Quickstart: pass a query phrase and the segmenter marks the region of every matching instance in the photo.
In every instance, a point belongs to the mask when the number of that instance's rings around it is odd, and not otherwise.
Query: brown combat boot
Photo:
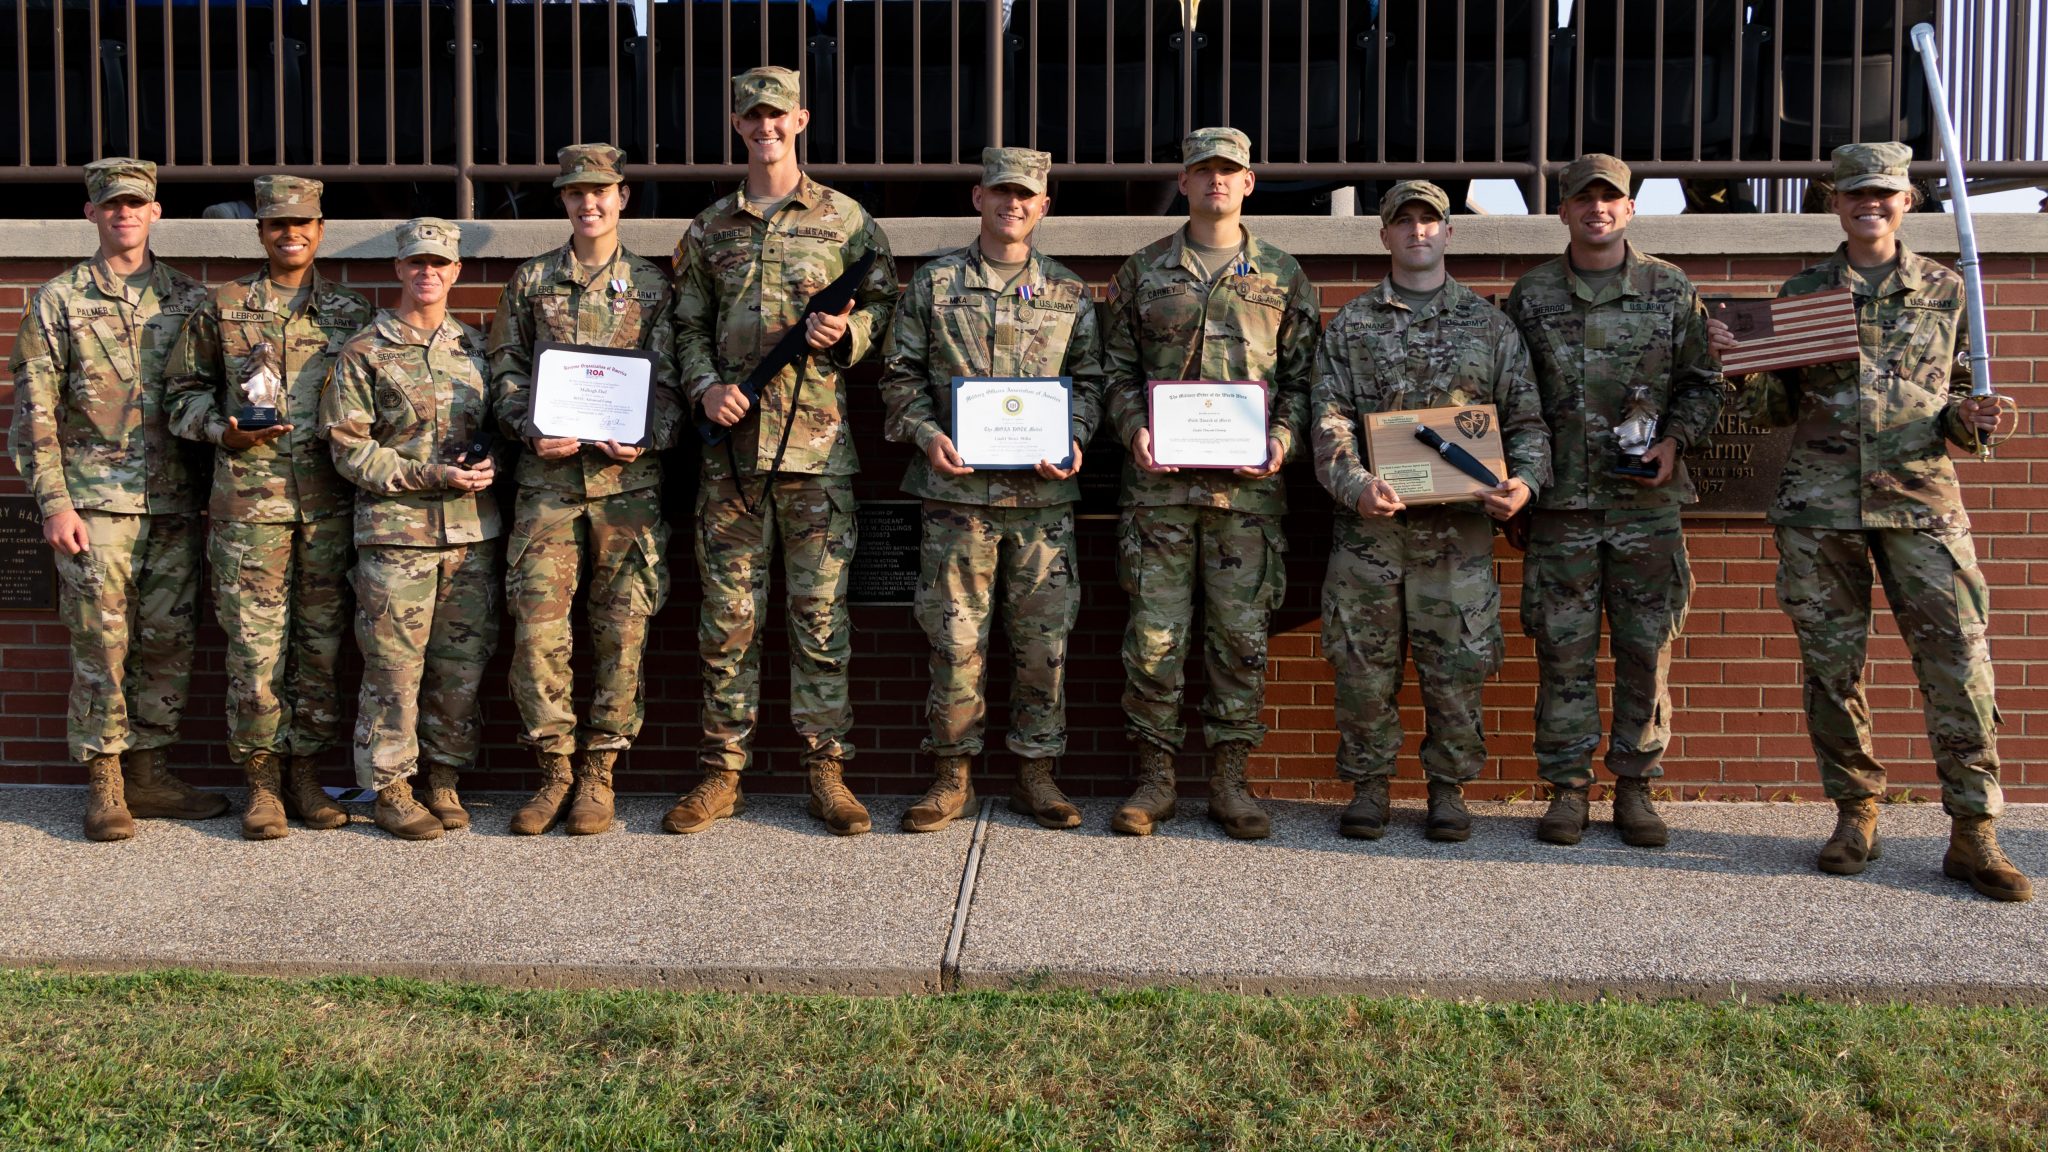
[[[470,817],[461,803],[457,790],[459,771],[455,767],[443,765],[430,765],[427,774],[428,787],[424,803],[427,809],[438,819],[445,830],[466,829],[470,824]]]
[[[1656,811],[1651,800],[1649,779],[1640,777],[1617,777],[1613,798],[1613,823],[1622,841],[1631,847],[1662,847],[1668,844],[1668,827]]]
[[[1115,832],[1141,836],[1152,835],[1158,823],[1174,818],[1177,800],[1173,753],[1150,743],[1141,743],[1138,760],[1139,786],[1130,798],[1113,813],[1111,825]]]
[[[542,777],[541,785],[532,798],[515,813],[509,824],[509,830],[513,835],[533,836],[546,834],[559,822],[567,809],[568,798],[574,779],[569,758],[559,753],[537,752],[537,759]]]
[[[1233,839],[1264,839],[1270,834],[1270,820],[1266,812],[1257,805],[1247,791],[1245,779],[1246,761],[1250,745],[1240,740],[1219,744],[1211,750],[1211,792],[1208,809],[1209,815]]]
[[[1588,823],[1589,788],[1552,785],[1548,808],[1537,826],[1537,838],[1548,843],[1570,846],[1578,844]]]
[[[1838,818],[1834,831],[1819,853],[1816,864],[1821,872],[1838,875],[1855,875],[1861,873],[1868,862],[1881,857],[1881,844],[1877,833],[1878,817],[1878,801],[1873,797],[1837,800]]]
[[[2013,902],[2030,901],[2033,893],[2030,880],[2013,865],[1998,845],[1991,815],[1956,817],[1952,824],[1951,842],[1943,861],[1943,871],[1946,876],[1969,883],[1978,893],[1994,900]]]
[[[245,765],[248,787],[248,797],[241,829],[242,838],[249,840],[270,840],[284,837],[288,830],[283,802],[279,794],[281,767],[278,756],[269,750],[252,752]]]
[[[694,834],[707,829],[717,820],[742,814],[746,809],[738,771],[712,770],[689,792],[680,798],[665,816],[661,826],[665,831],[677,834]]]
[[[282,797],[287,817],[299,819],[307,829],[326,830],[342,827],[349,821],[346,811],[330,797],[318,782],[318,771],[314,758],[307,756],[293,756],[288,763]]]
[[[962,755],[936,757],[934,781],[925,794],[902,817],[901,826],[904,831],[914,833],[933,832],[943,829],[976,803],[970,779],[971,757]]]
[[[401,779],[379,790],[373,810],[375,825],[398,838],[411,841],[438,839],[444,834],[444,822],[432,812],[420,805],[414,795],[410,779]]]
[[[1377,840],[1384,835],[1389,813],[1389,777],[1374,776],[1356,783],[1353,798],[1340,817],[1339,826],[1340,835],[1347,838]]]
[[[1058,830],[1078,827],[1082,820],[1081,814],[1058,787],[1053,778],[1053,758],[1022,758],[1017,786],[1009,797],[1008,806],[1011,812],[1032,817],[1041,827]]]
[[[135,831],[134,821],[125,803],[122,770],[119,756],[115,754],[102,754],[87,761],[89,785],[83,828],[85,838],[95,841],[116,841],[131,838]]]
[[[1431,779],[1427,783],[1427,811],[1425,835],[1430,841],[1449,842],[1463,842],[1469,839],[1471,831],[1471,817],[1463,799],[1462,784],[1456,781]]]
[[[576,773],[575,791],[564,826],[569,835],[595,835],[608,831],[612,825],[615,813],[613,779],[616,750],[585,750],[581,753]]]
[[[123,758],[124,796],[128,812],[137,819],[161,818],[195,820],[217,817],[228,811],[229,801],[225,795],[197,790],[171,774],[165,764],[165,751],[161,749],[130,750]]]
[[[810,815],[823,821],[834,835],[847,836],[863,834],[871,830],[870,814],[843,783],[843,765],[837,759],[825,758],[812,763],[808,768],[809,802],[808,808]]]

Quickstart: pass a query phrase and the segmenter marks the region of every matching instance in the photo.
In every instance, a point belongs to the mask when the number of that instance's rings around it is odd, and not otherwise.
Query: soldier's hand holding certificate
[[[953,377],[953,444],[963,464],[972,469],[1030,470],[1043,461],[1063,470],[1073,464],[1071,377],[1023,378],[981,378]]]
[[[645,351],[543,342],[536,343],[525,435],[537,439],[573,438],[590,443],[642,447],[647,446],[653,387],[654,354]]]
[[[1256,381],[1154,381],[1149,383],[1149,422],[1152,458],[1161,467],[1222,468],[1264,468],[1269,460],[1267,385]]]

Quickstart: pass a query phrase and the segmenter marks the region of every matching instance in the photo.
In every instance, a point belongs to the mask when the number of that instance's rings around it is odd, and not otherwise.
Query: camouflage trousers
[[[480,734],[478,697],[485,667],[498,643],[497,541],[465,545],[419,547],[360,545],[352,579],[358,602],[356,633],[364,664],[355,733],[355,767],[359,786],[380,789],[415,773],[419,760],[457,768],[469,767],[476,758]]]
[[[253,752],[268,751],[283,756],[312,756],[339,743],[340,707],[337,671],[343,637],[348,625],[348,579],[353,550],[353,518],[338,516],[308,522],[268,524],[214,521],[208,543],[216,614],[227,636],[226,665],[230,758],[244,764]]]
[[[1874,757],[1863,676],[1871,613],[1872,568],[1882,583],[1917,676],[1945,810],[1952,816],[1997,815],[2003,807],[1995,733],[1998,720],[1987,639],[1989,594],[1967,528],[1840,530],[1779,526],[1775,534],[1780,560],[1776,584],[1778,599],[1794,625],[1801,651],[1809,732],[1827,796],[1838,799],[1882,796],[1886,785],[1886,768]]]
[[[1269,616],[1285,595],[1284,542],[1278,518],[1211,507],[1185,506],[1125,507],[1121,517],[1118,556],[1119,582],[1132,601],[1122,651],[1127,683],[1123,698],[1129,737],[1177,752],[1187,735],[1181,719],[1185,663],[1193,626],[1196,590],[1200,588],[1204,609],[1204,663],[1209,689],[1200,706],[1205,742],[1211,747],[1230,742],[1260,743],[1267,732],[1259,717],[1263,701]]]
[[[848,572],[857,541],[856,505],[849,476],[783,475],[774,479],[752,514],[746,511],[734,479],[704,478],[698,492],[696,557],[702,585],[699,644],[704,680],[702,765],[708,770],[743,770],[748,764],[760,706],[760,628],[766,617],[770,569],[779,542],[782,554],[791,663],[791,721],[802,745],[805,765],[824,759],[851,760],[852,711],[848,691],[852,630],[846,599]],[[744,479],[750,494],[761,488],[758,476]]]
[[[1022,758],[1052,758],[1064,755],[1066,739],[1064,682],[1067,640],[1079,614],[1080,592],[1071,504],[1030,508],[990,507],[929,500],[924,502],[920,573],[914,611],[931,644],[926,752],[941,756],[979,756],[984,747],[986,658],[998,592],[1014,665],[1007,747]]]
[[[72,675],[67,728],[69,754],[79,763],[100,755],[167,747],[177,740],[193,662],[201,541],[197,514],[137,515],[81,511],[91,547],[77,556],[56,555],[61,616],[71,635]]]
[[[1503,643],[1499,616],[1500,593],[1493,573],[1492,522],[1475,508],[1415,508],[1385,521],[1338,515],[1322,598],[1324,655],[1335,671],[1339,775],[1350,782],[1393,775],[1403,736],[1396,697],[1402,685],[1402,664],[1411,651],[1423,700],[1426,732],[1419,754],[1429,779],[1468,781],[1482,772],[1486,754],[1481,698],[1484,681],[1500,667]]]
[[[580,733],[581,748],[618,751],[629,748],[644,722],[642,663],[650,619],[667,600],[668,576],[664,560],[670,530],[662,518],[659,490],[650,488],[587,501],[538,487],[521,489],[507,549],[506,596],[516,631],[508,683],[524,724],[520,742],[543,752],[570,756],[579,746],[571,664],[574,641],[571,607],[579,586],[584,586],[594,685],[589,711]]]
[[[1661,776],[1660,760],[1670,737],[1669,665],[1671,644],[1682,630],[1693,585],[1677,507],[1594,511],[1536,511],[1523,570],[1521,626],[1534,639],[1539,671],[1534,748],[1540,775],[1553,784],[1579,788],[1592,783],[1591,756],[1602,737],[1595,674],[1604,608],[1615,670],[1606,767],[1618,777]]]

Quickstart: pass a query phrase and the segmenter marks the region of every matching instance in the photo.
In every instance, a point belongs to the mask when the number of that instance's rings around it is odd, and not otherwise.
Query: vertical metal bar
[[[1376,127],[1375,161],[1380,164],[1387,163],[1387,104],[1388,72],[1386,55],[1388,12],[1383,8],[1379,11],[1375,29]]]
[[[1540,216],[1548,213],[1547,188],[1543,167],[1547,160],[1549,116],[1549,36],[1552,19],[1549,0],[1536,0],[1531,6],[1532,11],[1530,87],[1530,140],[1533,174],[1524,195],[1531,214]]]
[[[532,12],[533,44],[532,72],[533,78],[533,141],[534,151],[532,164],[545,164],[545,101],[546,89],[544,60],[545,56],[545,32],[543,24],[543,4],[534,2],[531,7]],[[572,20],[577,9],[571,8]]]
[[[1618,155],[1623,151],[1622,114],[1624,95],[1625,28],[1626,22],[1625,5],[1615,5],[1614,52],[1615,71],[1612,109],[1614,122],[1613,141],[1610,153]]]
[[[1311,113],[1309,97],[1310,49],[1310,23],[1311,15],[1308,4],[1303,3],[1301,9],[1300,38],[1299,115],[1299,137],[1297,147],[1297,163],[1308,163],[1308,124]]]
[[[842,164],[846,162],[846,86],[847,60],[845,30],[845,4],[834,4],[835,33],[834,39],[836,91],[835,98],[836,120],[835,140],[837,161]],[[875,64],[879,70],[879,59]],[[879,41],[876,46],[879,53]]]
[[[1864,0],[1853,0],[1851,28],[1851,109],[1848,129],[1850,141],[1862,140],[1863,51],[1864,33]],[[1901,71],[1905,62],[1895,56],[1893,60],[1894,73]]]
[[[1337,162],[1342,163],[1348,162],[1348,114],[1349,106],[1348,59],[1350,36],[1348,25],[1349,3],[1339,3],[1338,10],[1337,58],[1338,62],[1338,127]],[[1225,50],[1225,108],[1228,113],[1228,54]]]
[[[1571,134],[1572,142],[1571,154],[1575,158],[1585,153],[1584,129],[1585,117],[1584,107],[1588,49],[1590,41],[1590,22],[1585,18],[1585,6],[1581,3],[1574,8],[1571,19],[1577,26],[1574,55],[1573,107]]]
[[[1256,152],[1260,162],[1265,164],[1270,158],[1270,113],[1272,98],[1271,69],[1272,47],[1272,0],[1262,0],[1260,64],[1260,132]]]
[[[1969,85],[1971,114],[1968,128],[1958,133],[1958,148],[1964,158],[1968,158],[1975,149],[1976,142],[1982,137],[1985,114],[1983,85],[1979,81],[1979,72],[1974,51],[1970,53],[1958,53],[1958,64],[1967,68],[1967,78]],[[1989,37],[1986,26],[1989,22],[1987,8],[1989,0],[1979,0],[1973,7],[1973,15],[1976,21],[1976,34],[1970,42],[1974,50],[1984,44]]]
[[[1894,82],[1891,88],[1890,120],[1894,135],[1901,135],[1903,95],[1906,78],[1914,69],[1907,65],[1905,53],[1905,27],[1904,0],[1895,0],[1893,7],[1893,24],[1894,34],[1892,50]],[[1934,15],[1937,25],[1941,17],[1941,6],[1937,5]]]
[[[475,214],[475,194],[470,169],[474,156],[474,118],[475,106],[474,66],[474,5],[468,0],[454,0],[454,60],[453,64],[454,114],[455,213],[458,220],[473,219]]]
[[[17,0],[15,4],[17,43],[16,59],[17,65],[17,106],[18,138],[21,143],[16,166],[25,168],[30,166],[32,159],[30,146],[31,131],[28,113],[30,92],[29,81],[27,5]],[[171,9],[166,5],[164,10],[167,21]],[[56,102],[61,110],[61,98]],[[166,44],[168,52],[169,39],[167,35]]]
[[[1077,0],[1068,0],[1067,40],[1067,71],[1068,83],[1065,95],[1067,114],[1067,143],[1065,155],[1069,163],[1081,161],[1077,151],[1077,106],[1079,98]]]
[[[804,107],[809,108],[814,104],[817,94],[812,85],[812,71],[809,65],[807,38],[805,34],[811,9],[808,4],[799,1],[794,12],[793,31],[796,43],[795,68],[799,72],[800,92]],[[810,164],[810,133],[799,134],[797,143],[802,164]]]
[[[89,102],[92,124],[91,135],[93,156],[97,160],[105,155],[103,144],[102,73],[99,49],[101,40],[99,7],[96,2],[88,5],[89,16],[88,20],[89,48],[88,54],[90,87]]]
[[[1666,0],[1656,0],[1653,24],[1653,51],[1652,55],[1653,73],[1652,160],[1663,160],[1661,131],[1663,121],[1666,11]],[[1617,122],[1619,127],[1620,109],[1617,109]]]
[[[912,45],[913,49],[912,74],[912,164],[922,164],[922,80],[923,66],[922,43],[922,15],[919,9],[922,5],[911,5],[908,17],[912,23]]]
[[[385,115],[385,149],[387,165],[395,163],[396,125],[395,114],[396,94],[395,17],[394,9],[387,1],[384,7],[384,69],[385,97],[383,104]]]
[[[1025,105],[1028,110],[1028,148],[1039,150],[1038,118],[1036,112],[1043,98],[1040,64],[1040,41],[1042,34],[1041,11],[1041,0],[1030,0],[1030,48],[1027,69],[1030,84],[1029,97]]]
[[[1426,156],[1425,142],[1426,136],[1423,126],[1427,124],[1426,103],[1426,79],[1428,72],[1428,5],[1417,4],[1418,29],[1416,51],[1416,149],[1415,162],[1424,164]]]
[[[139,63],[136,0],[126,0],[126,50],[124,57],[127,63],[127,84],[128,155],[140,156],[139,117]],[[175,163],[176,155],[167,153],[165,158],[168,163]]]
[[[1504,134],[1505,106],[1505,53],[1506,27],[1505,0],[1496,0],[1494,52],[1494,78],[1493,89],[1495,134],[1491,159],[1497,163],[1505,161]]]
[[[1453,109],[1454,125],[1453,158],[1456,163],[1464,163],[1464,143],[1466,88],[1465,83],[1454,83],[1455,96]],[[1454,28],[1455,59],[1462,65],[1466,59],[1467,33],[1467,4],[1461,0],[1456,7],[1456,18]]]
[[[54,86],[55,126],[55,155],[57,164],[64,167],[67,163],[66,87],[65,82],[63,9],[60,3],[52,6],[53,28]],[[17,0],[17,7],[25,23],[27,5]],[[25,143],[29,140],[28,129],[24,126],[22,139]],[[25,124],[28,104],[23,100],[23,115]],[[22,73],[25,82],[27,67],[24,63]],[[23,153],[25,160],[29,150],[24,146]],[[22,40],[25,46],[26,38],[25,32]]]
[[[585,8],[579,3],[568,6],[570,29],[570,79],[571,83],[570,104],[571,111],[570,142],[574,143],[583,139],[582,132],[583,119],[581,78],[583,48],[582,41],[582,25]],[[544,123],[537,132],[539,138],[537,163],[546,163],[547,144]]]
[[[495,114],[497,122],[497,147],[494,155],[501,164],[511,162],[509,147],[509,90],[508,69],[509,65],[508,34],[508,5],[500,0],[494,6],[496,10],[496,41]]]
[[[236,0],[235,33],[237,71],[235,89],[238,150],[238,163],[245,166],[250,164],[248,98],[248,26],[246,0]]]
[[[356,166],[359,161],[359,134],[360,108],[358,86],[358,33],[356,0],[346,0],[347,38],[347,88],[348,106],[347,153],[350,166]],[[203,116],[202,123],[203,132],[206,120]],[[202,74],[206,70],[202,60]],[[206,9],[202,6],[202,15]],[[205,90],[202,85],[202,96]]]
[[[657,10],[650,4],[646,7],[647,25],[641,29],[643,46],[643,67],[646,90],[646,98],[643,110],[646,138],[645,161],[650,164],[658,163],[658,103],[659,73],[657,61],[659,46],[656,38],[657,22]]]
[[[874,68],[874,159],[877,164],[884,163],[885,65],[883,6],[878,2],[873,5],[874,18],[873,23],[875,58]]]
[[[1782,157],[1781,137],[1783,118],[1779,110],[1782,106],[1784,81],[1784,4],[1774,10],[1774,26],[1772,40],[1774,64],[1771,74],[1775,79],[1775,85],[1780,94],[1775,106],[1770,111],[1770,130],[1771,140],[1768,159],[1775,161]]]
[[[1234,71],[1233,40],[1232,30],[1233,20],[1232,0],[1222,0],[1221,35],[1221,100],[1226,122],[1234,123],[1232,99],[1232,78]],[[1340,100],[1348,90],[1341,81],[1342,75],[1340,70]],[[1340,135],[1339,158],[1343,160],[1343,143]]]
[[[988,26],[986,40],[988,56],[988,118],[987,147],[1001,147],[1003,143],[1003,105],[1006,79],[1004,73],[1004,35],[1000,0],[987,0],[985,7],[985,19]]]
[[[619,94],[620,84],[620,73],[618,51],[618,0],[608,0],[606,53],[608,62],[607,85],[609,113],[609,131],[608,140],[616,146],[621,146]]]
[[[285,52],[283,17],[283,5],[274,1],[272,7],[273,21],[272,52],[274,155],[277,164],[287,163],[286,139]]]
[[[1814,36],[1812,70],[1810,144],[1809,159],[1819,160],[1822,128],[1822,73],[1825,63],[1822,0],[1814,0]]]
[[[1182,45],[1179,68],[1182,133],[1183,140],[1192,127],[1194,94],[1193,78],[1197,48],[1195,23],[1184,18]]]
[[[311,69],[311,153],[312,163],[317,166],[323,164],[323,87],[322,22],[320,5],[309,5],[309,62]],[[173,122],[167,94],[167,123]],[[167,36],[167,54],[166,73],[170,73]],[[167,21],[170,6],[166,5]]]
[[[1142,131],[1143,153],[1145,161],[1149,163],[1155,154],[1154,148],[1153,118],[1155,113],[1154,104],[1154,59],[1153,44],[1155,33],[1153,17],[1154,5],[1146,4],[1143,38],[1144,83],[1142,108],[1143,112]],[[1183,119],[1188,115],[1183,107]]]
[[[176,128],[173,6],[165,3],[162,7],[164,82],[163,86],[164,152],[166,159],[175,162],[177,156],[176,141]],[[24,161],[27,155],[27,133],[22,134]],[[17,4],[25,12],[25,5]]]
[[[1104,53],[1105,97],[1104,109],[1105,143],[1104,163],[1115,162],[1114,137],[1116,118],[1115,95],[1115,77],[1116,7],[1114,3],[1103,4],[1106,21],[1103,48]]]
[[[433,163],[433,82],[431,18],[432,4],[423,1],[420,5],[420,70],[421,74],[420,109],[422,141],[421,163]],[[454,0],[458,6],[465,4],[468,0]]]
[[[1743,71],[1745,51],[1744,20],[1746,9],[1744,5],[1737,5],[1731,22],[1732,32],[1733,81],[1730,98],[1733,127],[1731,138],[1731,159],[1739,162],[1742,157],[1744,131],[1743,102],[1746,91],[1743,82]]]
[[[1705,64],[1704,40],[1705,32],[1705,4],[1696,2],[1695,9],[1693,76],[1693,90],[1691,104],[1691,118],[1693,122],[1693,145],[1689,159],[1696,161],[1702,159],[1703,143],[1702,130],[1705,117],[1703,76]],[[1739,7],[1734,17],[1739,22],[1741,14]],[[1738,115],[1730,123],[1739,121]]]
[[[949,162],[956,164],[960,163],[960,138],[963,126],[962,122],[960,96],[961,86],[960,51],[961,29],[961,13],[960,0],[951,0],[949,85],[950,89],[949,140]]]

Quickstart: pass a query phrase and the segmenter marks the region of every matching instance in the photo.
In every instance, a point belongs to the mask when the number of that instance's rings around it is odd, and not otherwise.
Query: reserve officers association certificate
[[[1159,465],[1196,468],[1262,467],[1268,460],[1267,389],[1262,381],[1154,381],[1149,384],[1148,404],[1153,458]]]
[[[614,441],[623,446],[647,447],[653,385],[654,353],[637,350],[542,342],[536,343],[525,435],[537,438],[572,438],[591,443]]]
[[[1070,377],[1026,378],[989,378],[953,377],[953,442],[962,462],[972,468],[998,470],[1033,469],[1041,460],[1062,469],[1071,467],[1073,455],[1071,424],[1072,382]]]

